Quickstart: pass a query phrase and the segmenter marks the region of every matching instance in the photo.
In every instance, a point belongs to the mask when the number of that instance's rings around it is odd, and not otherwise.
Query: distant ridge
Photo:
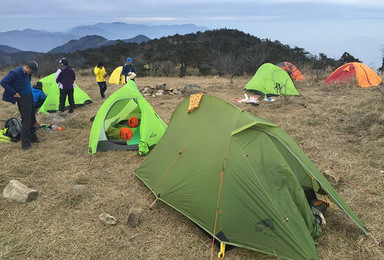
[[[0,44],[6,45],[15,48],[25,51],[46,52],[59,45],[61,45],[71,40],[80,38],[78,36],[66,33],[58,32],[51,32],[41,31],[29,29],[23,30],[17,30],[6,32],[0,33]]]
[[[22,52],[20,51],[22,50],[18,49],[5,45],[0,45],[0,52],[8,54],[19,52]]]
[[[118,40],[131,39],[139,35],[144,35],[151,39],[178,34],[182,35],[199,31],[204,31],[208,28],[201,26],[197,26],[192,24],[176,25],[167,25],[153,26],[137,24],[113,23],[100,23],[93,25],[75,27],[67,32],[49,32],[30,29],[7,31],[9,32],[0,32],[0,45],[4,45],[24,51],[48,52],[59,46],[61,46],[72,40],[77,40],[83,37],[91,35],[97,35],[103,37],[108,40]]]
[[[205,31],[209,28],[202,26],[197,26],[193,24],[173,25],[161,25],[151,26],[139,24],[129,24],[116,22],[114,23],[99,23],[94,25],[86,26],[81,26],[75,27],[68,32],[68,33],[80,36],[93,35],[98,35],[110,40],[125,39],[134,37],[137,35],[145,35],[151,39],[163,37],[170,36],[177,34],[183,35],[189,33],[194,33],[198,31]]]
[[[99,48],[102,46],[115,45],[118,41],[116,40],[112,41],[100,36],[96,35],[91,35],[80,38],[79,40],[72,40],[63,45],[57,47],[49,51],[48,53],[71,53],[75,52],[79,50],[83,50],[95,48]],[[139,35],[131,39],[123,40],[125,42],[133,42],[137,43],[146,42],[151,39],[143,35]]]

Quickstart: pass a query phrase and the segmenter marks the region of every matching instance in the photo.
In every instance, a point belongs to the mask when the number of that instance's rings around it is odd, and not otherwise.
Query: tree
[[[353,56],[347,52],[344,52],[340,59],[340,60],[343,64],[353,62],[361,62],[361,61]]]
[[[382,65],[379,69],[378,67],[378,71],[384,72],[384,48],[380,50],[382,51],[382,55],[383,56],[382,59]]]
[[[266,62],[267,58],[268,57],[270,53],[270,49],[268,47],[266,43],[259,43],[261,44],[256,44],[247,52],[242,55],[242,57],[244,61],[244,68],[245,72],[250,74],[254,74],[261,65]]]
[[[212,67],[214,67],[217,71],[220,76],[228,75],[230,76],[231,84],[233,83],[233,77],[243,71],[243,66],[242,59],[240,59],[233,53],[232,52],[226,53],[220,50],[213,50],[211,54]]]
[[[174,51],[173,58],[175,62],[179,64],[180,68],[180,72],[179,74],[180,78],[185,77],[188,66],[196,66],[204,61],[204,59],[206,56],[206,52],[199,43],[191,39],[189,39],[191,35],[186,35],[185,38],[182,38],[181,41],[176,44]]]

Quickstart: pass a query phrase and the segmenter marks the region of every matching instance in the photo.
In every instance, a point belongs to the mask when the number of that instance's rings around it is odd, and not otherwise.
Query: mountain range
[[[118,40],[109,40],[101,36],[95,35],[89,35],[81,38],[77,40],[72,40],[68,42],[49,51],[48,53],[71,53],[75,52],[79,50],[84,50],[94,48],[100,48],[98,47],[113,45],[118,43]],[[139,35],[135,37],[130,39],[122,40],[124,42],[132,42],[139,43],[146,42],[151,39],[143,35]]]
[[[120,40],[127,41],[141,35],[150,39],[180,34],[194,33],[198,31],[203,31],[208,30],[208,28],[191,24],[177,25],[160,25],[154,26],[135,24],[117,23],[100,23],[93,25],[81,26],[75,27],[66,32],[51,32],[29,29],[0,32],[0,47],[3,45],[8,46],[8,52],[10,48],[18,49],[22,51],[44,52],[43,53],[54,51],[59,46],[66,44],[72,40],[78,40],[86,36],[94,35],[104,37],[106,41],[105,44],[113,44],[113,42],[106,42],[110,41]],[[0,50],[0,52],[6,52],[7,47],[3,46]],[[99,46],[95,46],[91,48],[101,47]]]

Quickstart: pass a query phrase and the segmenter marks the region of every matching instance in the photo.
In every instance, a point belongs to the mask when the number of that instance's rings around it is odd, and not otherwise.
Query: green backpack
[[[21,119],[17,118],[11,118],[7,120],[5,124],[6,131],[5,131],[4,135],[8,136],[11,140],[12,141],[16,142],[20,140],[21,139],[21,135],[22,123]]]

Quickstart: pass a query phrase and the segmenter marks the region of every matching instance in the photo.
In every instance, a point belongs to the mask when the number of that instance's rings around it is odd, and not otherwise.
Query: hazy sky
[[[37,0],[33,1],[9,0],[0,0],[0,32],[24,29],[28,28],[49,31],[64,31],[79,25],[89,25],[101,22],[119,22],[152,25],[193,24],[211,29],[227,28],[240,30],[263,39],[277,40],[292,47],[297,46],[303,48],[313,54],[324,53],[329,57],[338,59],[345,50],[371,67],[380,67],[382,59],[382,49],[384,49],[384,0],[313,0],[236,0],[232,1],[214,0],[169,0],[165,1],[151,0],[132,1],[116,0]]]

